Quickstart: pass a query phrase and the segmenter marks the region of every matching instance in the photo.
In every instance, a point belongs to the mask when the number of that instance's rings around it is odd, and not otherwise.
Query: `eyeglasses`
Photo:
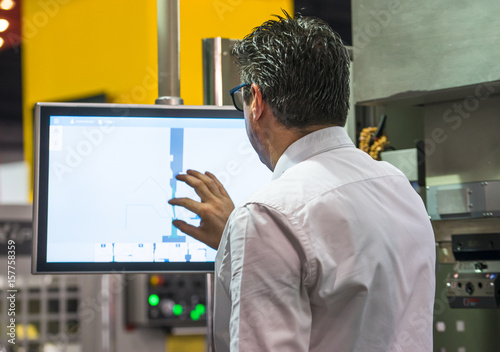
[[[246,87],[251,85],[251,83],[243,83],[233,88],[229,92],[232,98],[233,104],[238,111],[243,111],[244,103],[243,95],[242,92],[242,88]]]

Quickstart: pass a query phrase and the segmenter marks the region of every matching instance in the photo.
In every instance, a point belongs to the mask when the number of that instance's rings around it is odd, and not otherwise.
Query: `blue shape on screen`
[[[169,181],[172,189],[173,195],[175,195],[177,181],[174,177],[181,172],[182,172],[183,166],[183,156],[184,134],[184,129],[180,128],[171,128],[170,148],[170,152],[172,156],[171,169],[173,174],[173,178]]]
[[[172,172],[173,177],[170,181],[170,185],[172,189],[172,198],[175,198],[176,194],[177,181],[175,177],[177,175],[183,170],[184,134],[184,128],[171,128],[170,133],[170,153],[172,161],[171,161],[170,165]],[[172,224],[171,236],[163,236],[163,242],[185,242],[185,236],[178,236],[177,231],[179,230]],[[176,217],[175,212],[175,208],[173,205],[173,213],[175,219]]]
[[[162,236],[162,242],[167,242],[171,243],[180,242],[186,242],[186,236],[180,236],[176,235],[174,236]],[[178,245],[177,247],[179,247]]]

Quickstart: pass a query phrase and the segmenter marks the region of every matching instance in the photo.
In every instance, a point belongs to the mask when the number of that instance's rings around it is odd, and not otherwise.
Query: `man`
[[[233,204],[223,187],[213,174],[190,170],[177,178],[194,188],[202,202],[182,198],[170,200],[170,204],[183,206],[201,216],[200,227],[195,227],[179,220],[173,222],[180,230],[218,249],[215,273],[215,316],[214,329],[217,351],[432,351],[432,313],[435,284],[434,271],[435,252],[433,232],[422,201],[401,172],[387,163],[376,161],[355,147],[343,129],[348,109],[349,85],[349,56],[337,34],[325,23],[317,19],[302,17],[291,18],[286,12],[285,17],[266,22],[234,46],[243,84],[232,91],[236,107],[244,110],[248,136],[261,161],[273,171],[273,181],[233,210]],[[239,106],[235,94],[243,94],[243,106]]]

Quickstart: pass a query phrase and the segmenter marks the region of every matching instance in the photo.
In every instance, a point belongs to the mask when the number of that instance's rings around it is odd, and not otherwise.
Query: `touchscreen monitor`
[[[35,161],[33,273],[102,272],[201,272],[213,270],[216,251],[180,231],[172,225],[172,219],[182,219],[193,225],[199,225],[200,218],[181,207],[173,207],[166,202],[173,197],[188,197],[199,199],[190,187],[174,178],[188,169],[213,172],[223,184],[236,205],[271,179],[271,173],[260,161],[248,140],[242,114],[231,107],[48,103],[38,103],[35,109]]]

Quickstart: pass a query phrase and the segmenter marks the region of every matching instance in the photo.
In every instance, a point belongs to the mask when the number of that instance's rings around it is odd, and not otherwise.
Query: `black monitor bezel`
[[[34,170],[33,219],[33,234],[32,273],[36,274],[69,273],[153,273],[157,272],[190,273],[213,272],[214,268],[214,262],[189,262],[185,263],[177,262],[105,262],[95,263],[91,262],[77,263],[72,262],[54,263],[48,263],[46,259],[47,247],[48,175],[50,116],[102,116],[125,117],[155,117],[160,118],[179,117],[198,118],[202,117],[237,118],[243,119],[243,113],[231,107],[225,106],[184,106],[109,104],[68,103],[36,103],[35,108],[35,147]]]

